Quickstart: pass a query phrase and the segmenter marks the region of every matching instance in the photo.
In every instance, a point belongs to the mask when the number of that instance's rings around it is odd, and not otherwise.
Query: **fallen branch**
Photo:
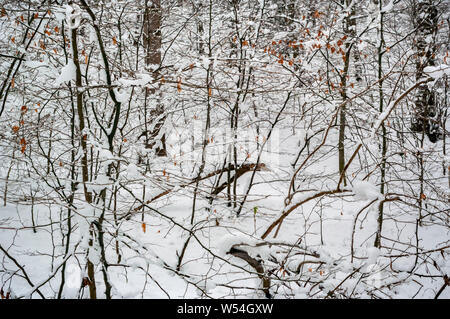
[[[242,166],[235,171],[235,176],[231,177],[229,182],[228,181],[217,187],[216,188],[211,194],[212,195],[217,195],[227,187],[229,183],[231,183],[230,184],[234,182],[234,180],[239,178],[240,177],[244,174],[255,169],[255,171],[259,171],[265,169],[265,164],[257,164],[259,165],[253,164],[250,164]],[[219,173],[225,172],[229,168],[225,168]]]
[[[435,297],[436,300],[448,285],[449,287],[450,285],[450,280],[448,276],[446,275],[444,275],[443,280],[444,278],[444,283],[443,285],[438,292]]]
[[[261,238],[265,239],[269,233],[273,230],[274,227],[278,225],[278,227],[273,238],[277,237],[279,231],[282,223],[285,218],[294,210],[301,205],[313,199],[326,195],[330,195],[338,193],[348,192],[350,190],[341,190],[340,185],[344,179],[345,173],[352,162],[361,148],[362,144],[358,144],[356,149],[346,165],[345,166],[343,172],[341,173],[339,181],[336,190],[323,191],[316,193],[310,197],[307,198],[301,201],[300,202],[289,207],[286,203],[287,199],[289,204],[292,199],[293,195],[288,194],[285,200],[285,208],[290,207],[286,210],[284,210],[280,217],[270,225],[264,233]],[[290,187],[292,187],[292,182]]]
[[[35,286],[31,281],[25,270],[23,266],[20,265],[18,261],[14,258],[0,245],[0,250],[20,269],[23,274],[25,279],[28,283],[30,286],[34,288],[33,292],[36,291],[42,299],[45,299],[44,295],[41,292],[38,288],[40,287],[37,287],[36,289]]]
[[[235,175],[233,177],[230,181],[230,183],[244,174],[253,170],[256,168],[256,171],[265,170],[267,166],[263,163],[257,164],[251,163],[253,164],[245,164],[241,166],[236,169],[232,165],[231,169],[235,171]],[[156,200],[169,194],[175,189],[175,186],[170,189],[164,191],[148,200],[143,204],[133,209],[133,211],[121,217],[120,219],[124,218],[135,212],[140,211],[144,206],[149,204]],[[188,183],[183,185],[178,185],[178,187],[183,188],[187,187],[198,182],[220,174],[229,169],[224,167],[224,169],[220,169],[210,173],[202,177],[198,177],[192,180]],[[216,195],[220,193],[224,189],[225,189],[229,182],[225,182],[225,183],[217,187],[211,194]]]
[[[242,250],[238,249],[233,246],[233,247],[229,248],[231,249],[226,253],[241,259],[245,261],[252,267],[253,267],[258,274],[259,277],[262,281],[263,289],[262,289],[268,299],[272,298],[269,291],[270,287],[270,279],[269,277],[265,275],[264,268],[261,263],[262,262],[252,257],[246,252]]]

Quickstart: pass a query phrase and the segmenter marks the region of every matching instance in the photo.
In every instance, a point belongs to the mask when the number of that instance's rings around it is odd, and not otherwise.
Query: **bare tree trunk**
[[[10,165],[8,169],[5,181],[4,195],[3,198],[4,206],[6,206],[7,202],[8,184],[11,171],[14,164],[15,156],[15,150],[13,150],[12,157],[12,161],[11,159]]]
[[[349,72],[351,52],[353,45],[354,38],[356,34],[355,10],[352,1],[346,0],[342,0],[342,4],[346,6],[353,5],[348,15],[344,20],[344,37],[348,39],[345,45],[346,51],[343,57],[344,61],[344,67],[343,72],[341,76],[341,96],[344,103],[348,100],[346,88],[347,84],[347,76]],[[348,105],[344,104],[340,111],[339,134],[338,146],[339,156],[339,173],[341,177],[345,172],[344,170],[345,166],[345,147],[344,143],[345,139],[346,117],[346,112]],[[346,179],[344,174],[344,184],[346,187]]]
[[[378,28],[378,46],[377,50],[378,60],[378,72],[379,110],[380,114],[384,112],[383,89],[382,61],[383,54],[384,38],[384,30],[383,26],[384,20],[384,13],[381,11],[382,7],[382,0],[375,0],[374,2],[379,5],[380,13],[379,23]],[[381,195],[385,193],[386,160],[387,146],[386,128],[384,122],[381,124],[382,132],[382,156],[380,168],[381,172],[380,191]],[[381,249],[381,234],[383,222],[384,214],[384,203],[381,201],[378,208],[379,212],[378,218],[377,220],[378,226],[375,238],[374,246]]]
[[[145,61],[146,65],[152,69],[154,78],[159,78],[159,69],[161,62],[161,45],[162,41],[161,30],[161,21],[162,17],[161,0],[145,0],[143,38],[144,47],[146,51],[146,56]],[[156,145],[156,140],[165,121],[164,110],[160,102],[161,94],[154,89],[146,88],[146,99],[145,104],[147,107],[147,97],[150,96],[157,99],[158,101],[156,108],[150,111],[150,119],[158,121],[151,132],[146,131],[144,133],[146,137],[146,148],[152,148]],[[163,134],[161,138],[161,147],[157,147],[156,152],[158,156],[167,156],[165,138],[165,134]]]
[[[73,59],[76,69],[76,101],[79,123],[79,127],[81,135],[81,139],[80,141],[82,149],[82,156],[81,160],[82,172],[82,176],[85,198],[86,202],[90,204],[92,203],[92,196],[91,192],[88,192],[86,184],[88,181],[88,171],[87,148],[86,140],[87,136],[84,130],[85,124],[83,110],[83,95],[81,87],[82,86],[81,71],[78,57],[77,34],[77,29],[72,29],[71,33],[72,41],[72,49]],[[95,272],[93,263],[87,258],[90,298],[92,299],[96,299],[96,295]],[[89,241],[89,246],[93,247],[92,232],[91,230],[91,237]]]
[[[435,3],[431,0],[418,0],[415,7],[414,20],[417,29],[416,36],[416,49],[417,53],[416,70],[416,79],[418,80],[424,77],[424,69],[428,66],[435,66],[435,54],[437,50],[435,39],[438,26],[438,11]],[[436,100],[434,94],[430,89],[427,84],[421,84],[418,89],[416,96],[414,113],[412,119],[412,124],[411,129],[416,132],[420,132],[424,131],[432,143],[436,142],[440,137],[439,121],[436,118],[438,113],[436,107]]]

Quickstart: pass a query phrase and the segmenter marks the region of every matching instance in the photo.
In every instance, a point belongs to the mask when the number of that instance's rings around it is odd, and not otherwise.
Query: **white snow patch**
[[[381,199],[382,195],[379,191],[377,187],[371,183],[367,181],[354,181],[353,184],[352,191],[354,192],[356,201],[363,201],[377,199],[375,198]]]
[[[244,236],[240,235],[236,235],[230,234],[230,235],[223,236],[225,237],[218,243],[217,247],[219,251],[219,254],[223,256],[227,256],[227,254],[230,250],[232,246],[241,244],[244,245],[250,245],[255,244],[255,240],[251,238]],[[243,250],[247,250],[240,246],[239,249]]]
[[[70,29],[75,29],[79,27],[81,22],[81,10],[78,5],[74,4],[70,5],[66,5],[66,20],[67,24]]]
[[[371,247],[367,249],[367,253],[368,257],[367,263],[368,265],[375,264],[376,264],[378,258],[380,254],[380,250],[378,248],[374,247]]]
[[[428,74],[430,76],[435,79],[438,79],[444,76],[445,75],[450,75],[450,66],[445,64],[442,64],[438,66],[429,66],[424,68],[424,72]]]
[[[394,1],[393,0],[389,0],[391,1],[385,6],[381,9],[381,13],[385,13],[391,11],[393,9],[394,5]]]
[[[72,59],[70,59],[67,64],[67,65],[62,68],[60,74],[55,81],[55,85],[59,85],[62,83],[70,81],[75,79],[76,75],[76,67]]]

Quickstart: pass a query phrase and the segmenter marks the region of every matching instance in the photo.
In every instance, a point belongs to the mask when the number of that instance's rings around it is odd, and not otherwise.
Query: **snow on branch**
[[[433,80],[432,78],[427,78],[419,81],[407,89],[394,101],[389,104],[387,108],[384,112],[380,114],[372,129],[371,136],[372,140],[374,138],[377,131],[392,112],[397,105],[399,103],[412,91],[419,86]]]

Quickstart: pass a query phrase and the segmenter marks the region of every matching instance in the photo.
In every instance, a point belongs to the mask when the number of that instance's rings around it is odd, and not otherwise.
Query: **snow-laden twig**
[[[381,126],[383,122],[387,119],[394,109],[408,94],[419,86],[433,80],[432,78],[426,78],[417,82],[413,85],[407,89],[394,101],[389,104],[387,108],[384,112],[380,114],[372,129],[371,134],[371,138],[373,139],[374,138],[377,131]]]
[[[0,244],[0,250],[20,269],[23,274],[25,279],[31,287],[36,287],[33,291],[34,292],[35,291],[39,294],[42,299],[45,299],[44,295],[41,292],[38,288],[39,288],[39,286],[37,287],[32,282],[27,273],[22,265],[20,265],[18,261],[7,252],[9,251],[5,250]]]

